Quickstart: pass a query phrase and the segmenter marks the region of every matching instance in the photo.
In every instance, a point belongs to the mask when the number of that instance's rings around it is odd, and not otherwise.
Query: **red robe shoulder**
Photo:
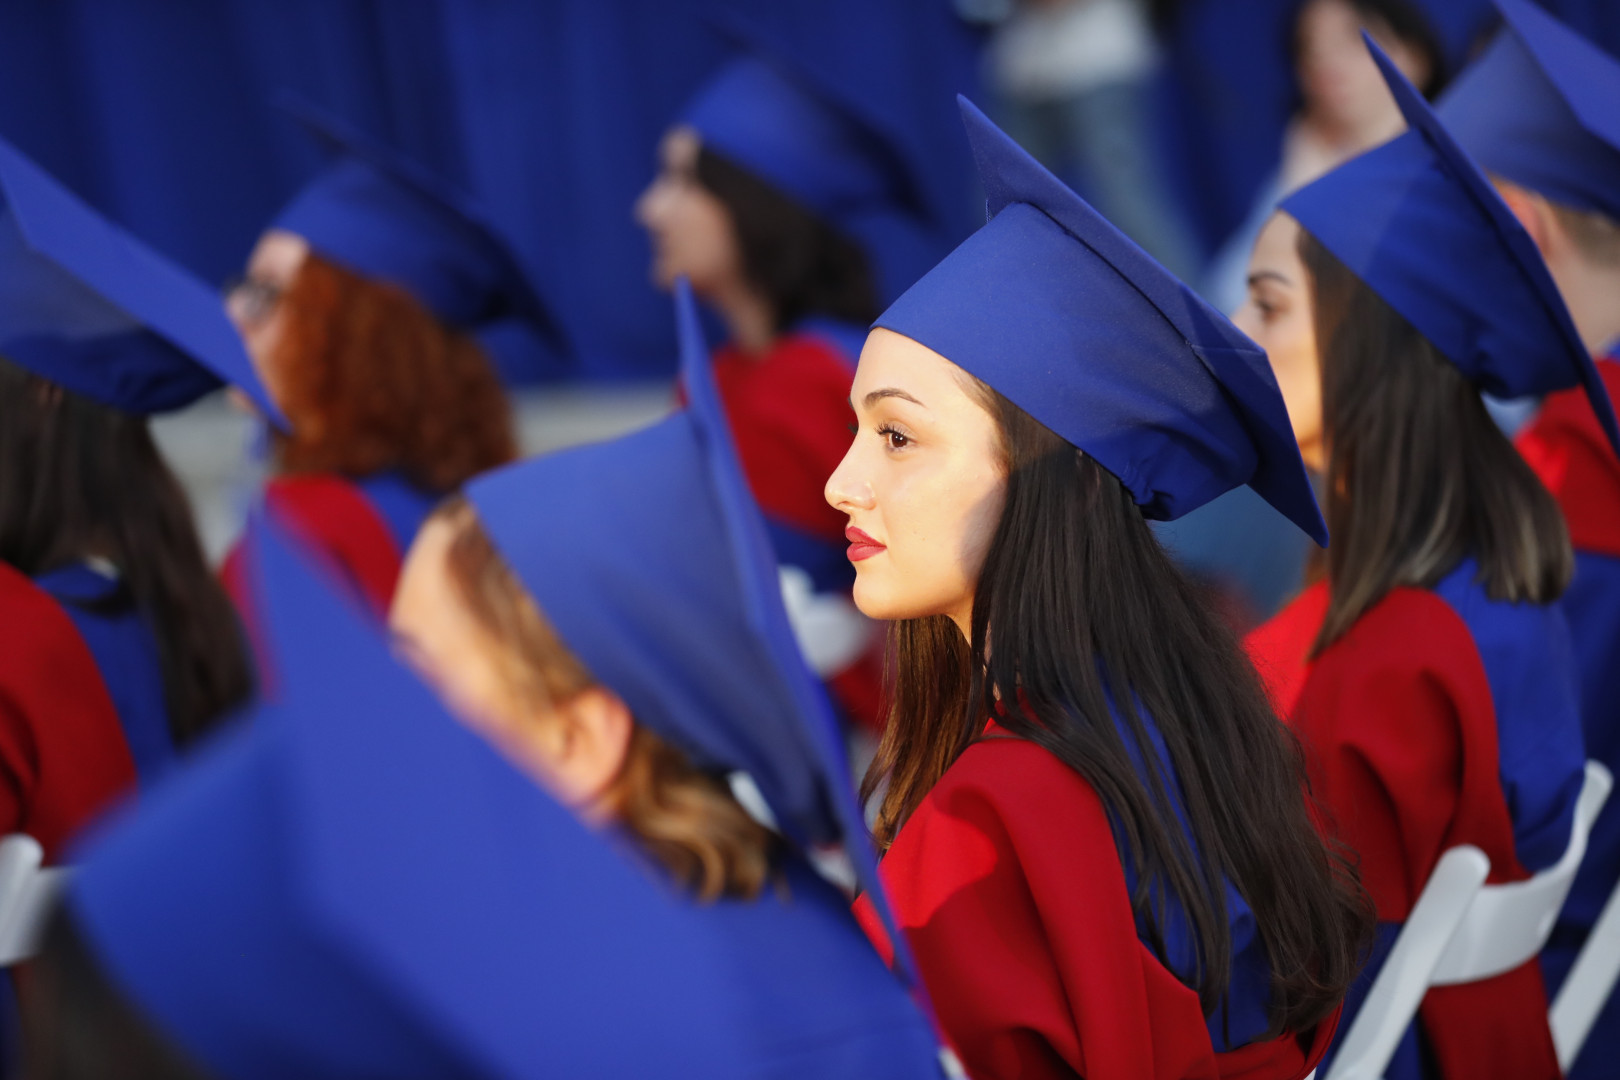
[[[1332,1023],[1323,1024],[1310,1041],[1287,1036],[1220,1055],[1214,1051],[1197,994],[1174,977],[1138,938],[1123,869],[1104,808],[1090,785],[1046,751],[1021,739],[991,738],[971,746],[946,773],[897,835],[882,863],[882,873],[948,1040],[976,1079],[1085,1076],[1090,1080],[1168,1080],[1193,1077],[1298,1078],[1310,1072],[1331,1034]],[[886,944],[870,907],[862,901],[856,912],[881,949]]]
[[[1574,548],[1620,559],[1620,460],[1610,446],[1583,389],[1575,388],[1548,395],[1536,417],[1515,440],[1522,455],[1558,501],[1568,523]],[[1620,401],[1620,363],[1608,357],[1595,362],[1611,400]]]
[[[0,833],[25,832],[42,844],[48,861],[56,857],[64,843],[100,811],[136,786],[136,770],[111,696],[89,648],[59,603],[13,567],[0,562]]]
[[[264,500],[272,513],[329,564],[330,568],[363,599],[374,613],[387,615],[404,557],[385,520],[360,488],[347,478],[334,474],[314,473],[274,477],[267,485]],[[228,553],[220,576],[247,623],[252,624],[245,560],[247,553],[241,541]]]
[[[1362,878],[1383,923],[1404,922],[1443,851],[1461,844],[1475,844],[1490,858],[1492,884],[1527,878],[1515,852],[1512,823],[1501,786],[1495,711],[1483,662],[1467,626],[1445,601],[1427,590],[1395,588],[1313,661],[1306,655],[1327,608],[1327,588],[1318,584],[1246,640],[1277,706],[1304,743],[1312,789],[1335,836],[1357,853]],[[1556,1076],[1539,967],[1534,962],[1483,983],[1432,990],[1420,1010],[1425,1032],[1443,1076]]]

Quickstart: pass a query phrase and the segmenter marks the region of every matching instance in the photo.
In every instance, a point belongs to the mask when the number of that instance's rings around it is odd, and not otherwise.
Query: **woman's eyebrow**
[[[921,401],[905,391],[897,388],[890,387],[874,390],[865,395],[863,401],[864,407],[871,408],[877,401],[887,398],[897,398],[908,401],[921,407],[928,408]]]
[[[1251,287],[1265,280],[1273,280],[1285,286],[1292,286],[1292,281],[1285,275],[1275,270],[1260,270],[1247,276],[1247,284]]]

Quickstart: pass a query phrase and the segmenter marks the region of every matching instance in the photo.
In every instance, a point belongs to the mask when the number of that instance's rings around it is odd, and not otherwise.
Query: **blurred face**
[[[635,203],[634,217],[649,233],[653,250],[652,279],[660,289],[671,289],[677,276],[685,275],[698,295],[713,296],[733,288],[743,280],[742,260],[731,215],[723,202],[700,183],[695,173],[701,144],[697,133],[687,126],[672,128],[660,146],[660,172]]]
[[[310,246],[302,236],[282,230],[271,229],[261,236],[252,253],[242,280],[231,289],[226,299],[227,312],[241,336],[258,375],[278,405],[282,398],[273,359],[285,332],[287,316],[282,300],[309,255]]]
[[[1322,471],[1325,463],[1322,429],[1321,374],[1309,280],[1297,247],[1301,229],[1296,220],[1278,211],[1259,235],[1249,264],[1247,301],[1234,317],[1234,322],[1266,351],[1286,405],[1302,458],[1312,470]]]
[[[968,634],[974,590],[1005,501],[1006,480],[996,421],[970,392],[967,375],[947,359],[907,337],[879,328],[868,337],[853,384],[851,400],[858,422],[853,444],[824,488],[828,503],[849,516],[850,555],[857,573],[853,599],[864,614],[877,619],[897,620],[947,614]]]
[[[1348,0],[1313,0],[1302,10],[1296,29],[1297,71],[1307,115],[1332,128],[1360,128],[1398,122],[1399,114],[1392,97],[1362,39],[1364,28],[1410,80],[1420,87],[1429,79],[1429,63],[1421,52],[1393,34],[1381,20],[1364,20]]]
[[[565,803],[588,817],[623,767],[634,723],[628,709],[617,696],[599,686],[588,689],[571,700],[552,706],[523,693],[513,678],[509,654],[469,608],[448,567],[447,555],[456,534],[454,524],[435,514],[421,529],[404,563],[389,617],[390,630],[402,655],[438,693],[452,713],[491,742],[515,764]]]

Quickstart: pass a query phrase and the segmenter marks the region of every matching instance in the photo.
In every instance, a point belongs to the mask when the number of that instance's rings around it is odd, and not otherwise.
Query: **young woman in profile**
[[[889,724],[864,789],[885,785],[876,825],[885,880],[946,1034],[973,1077],[1306,1076],[1331,1036],[1338,1005],[1354,974],[1368,916],[1349,868],[1312,827],[1298,754],[1235,639],[1158,545],[1147,518],[1173,518],[1245,482],[1320,541],[1325,534],[1263,353],[964,102],[964,113],[992,211],[990,221],[881,316],[862,354],[852,396],[859,431],[826,489],[828,501],[848,516],[857,603],[870,616],[894,621],[895,674]]]
[[[881,653],[876,634],[848,600],[854,576],[843,554],[842,523],[821,498],[821,485],[842,454],[850,379],[868,326],[879,311],[882,245],[864,242],[874,222],[889,229],[918,218],[898,149],[887,144],[860,112],[802,72],[750,55],[726,65],[702,88],[660,144],[660,172],[634,206],[653,243],[653,282],[667,291],[678,277],[687,277],[700,301],[720,315],[729,337],[714,353],[715,375],[754,495],[760,501],[780,564],[801,585],[787,595],[815,599],[817,616],[799,622],[801,645],[848,718],[876,732],[881,706]]]
[[[1345,1011],[1351,1020],[1442,852],[1459,844],[1475,844],[1491,859],[1492,881],[1512,881],[1554,864],[1565,850],[1584,773],[1576,675],[1569,631],[1557,603],[1574,568],[1569,537],[1557,505],[1488,415],[1480,391],[1514,399],[1585,384],[1614,439],[1614,421],[1599,379],[1528,235],[1394,66],[1378,58],[1412,130],[1353,161],[1287,200],[1261,236],[1250,266],[1251,301],[1239,318],[1269,350],[1304,459],[1323,472],[1333,538],[1323,577],[1249,640],[1252,653],[1306,747],[1313,783],[1336,835],[1356,851],[1381,924],[1372,958]],[[1485,982],[1432,990],[1385,1074],[1391,1077],[1557,1077],[1539,968],[1532,962]]]
[[[282,212],[255,245],[243,277],[227,294],[227,308],[266,384],[289,422],[289,431],[271,437],[267,503],[325,555],[380,614],[387,611],[403,555],[433,505],[475,474],[511,460],[517,451],[510,406],[495,369],[474,333],[482,324],[516,310],[541,320],[540,305],[498,236],[419,167],[324,119],[309,122],[341,152]],[[225,579],[240,600],[243,550],[238,546],[226,560]]]

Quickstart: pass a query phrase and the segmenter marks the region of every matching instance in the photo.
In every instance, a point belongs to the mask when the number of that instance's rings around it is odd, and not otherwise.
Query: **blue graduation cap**
[[[1460,76],[1440,102],[1439,115],[1456,141],[1487,171],[1577,209],[1600,212],[1620,222],[1620,63],[1529,0],[1496,0],[1506,24],[1483,55]]]
[[[636,719],[685,752],[697,767],[725,775],[744,772],[757,788],[784,834],[802,846],[842,844],[861,886],[870,893],[898,948],[897,965],[909,979],[911,969],[884,897],[834,716],[821,685],[804,664],[783,606],[776,558],[733,447],[689,286],[678,281],[675,301],[688,408],[630,436],[510,465],[472,481],[465,490],[490,538],[567,645],[596,678],[626,700]]]
[[[1316,541],[1326,544],[1326,530],[1300,459],[1282,398],[1264,351],[1013,142],[964,97],[959,102],[988,200],[988,222],[890,307],[874,324],[914,339],[985,382],[1106,468],[1128,489],[1147,518],[1171,521],[1245,482]]]
[[[255,545],[261,609],[276,665],[276,697],[127,815],[103,828],[74,859],[82,864],[65,903],[107,975],[157,1027],[217,1076],[234,1078],[633,1076],[667,1072],[671,1061],[710,1077],[756,1076],[764,1059],[790,1077],[814,1075],[828,1053],[853,1055],[875,1075],[929,1076],[936,1062],[930,1028],[848,917],[842,897],[810,896],[814,879],[793,882],[793,900],[696,904],[676,894],[609,836],[590,831],[479,736],[450,718],[426,688],[399,668],[366,622],[323,584],[285,538],[259,522]]]
[[[1612,444],[1620,450],[1620,431],[1602,382],[1549,273],[1532,240],[1474,162],[1459,147],[1425,100],[1369,37],[1367,42],[1410,127],[1405,134],[1356,158],[1285,199],[1280,205],[1479,388],[1499,398],[1526,397],[1582,385]]]
[[[285,429],[286,423],[260,381],[217,293],[97,213],[6,141],[0,142],[0,355],[69,390],[126,412],[144,415],[179,409],[228,382],[246,393],[265,417]]]
[[[522,316],[561,356],[566,352],[563,334],[508,243],[475,200],[415,161],[375,141],[304,101],[285,97],[279,103],[334,156],[332,162],[283,209],[272,225],[304,237],[316,252],[360,274],[404,287],[447,325],[472,331],[512,315]]]

